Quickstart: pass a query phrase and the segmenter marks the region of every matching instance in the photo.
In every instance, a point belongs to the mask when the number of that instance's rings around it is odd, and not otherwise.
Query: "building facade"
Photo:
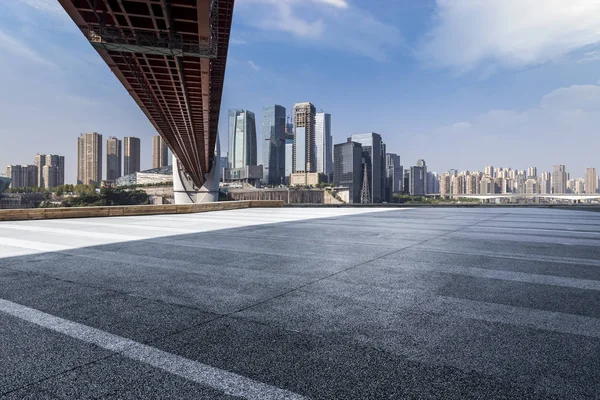
[[[417,161],[417,165],[410,167],[409,184],[409,194],[415,196],[423,196],[426,194],[427,180],[427,167],[425,161],[421,159]]]
[[[263,138],[263,174],[262,183],[270,185],[277,185],[285,183],[286,169],[286,110],[283,106],[277,105],[272,105],[263,108],[263,120],[262,124]]]
[[[78,139],[77,184],[88,184],[99,185],[102,180],[102,135],[95,132],[81,134]]]
[[[565,194],[567,191],[567,185],[568,177],[565,165],[553,165],[552,174],[552,190],[553,194]]]
[[[141,171],[141,146],[140,139],[135,137],[124,137],[124,175],[128,175],[137,172]]]
[[[234,109],[230,109],[228,115],[229,142],[228,161],[228,167],[234,169],[257,165],[257,146],[256,129],[255,114],[247,110]]]
[[[386,153],[386,172],[387,182],[386,187],[389,192],[386,198],[390,199],[394,193],[402,193],[403,179],[403,167],[401,164],[400,156],[396,154],[392,153]]]
[[[363,172],[363,152],[361,144],[350,140],[345,143],[337,144],[334,147],[334,156],[333,179],[334,186],[339,187],[347,187],[349,190],[349,203],[361,203],[361,191]]]
[[[152,141],[152,169],[161,168],[169,165],[168,147],[165,142],[160,135],[154,135]],[[221,164],[222,167],[226,167],[226,165]]]
[[[106,180],[113,181],[122,176],[122,141],[115,137],[110,137],[106,143]]]
[[[43,172],[42,175],[44,184],[44,188],[51,189],[55,187],[60,185],[60,177],[59,179],[60,171],[60,167],[57,165],[47,164],[42,167]]]
[[[598,189],[598,177],[595,168],[586,168],[585,183],[585,192],[588,194],[593,194],[597,193]]]
[[[294,111],[294,133],[293,156],[293,172],[316,172],[316,141],[315,137],[316,121],[316,110],[314,105],[308,102],[295,104]]]
[[[333,150],[331,126],[331,115],[323,112],[316,113],[315,122],[315,133],[316,155],[316,171],[329,177],[332,174],[333,162],[332,152]]]
[[[387,178],[386,167],[386,151],[385,146],[380,135],[376,133],[372,133],[355,134],[351,136],[350,140],[361,144],[363,153],[363,160],[367,173],[367,183],[371,200],[371,203],[380,203],[386,200],[386,182]]]
[[[6,174],[6,177],[11,179],[10,188],[16,189],[17,188],[34,187],[38,187],[38,167],[34,165],[8,165],[5,170]]]

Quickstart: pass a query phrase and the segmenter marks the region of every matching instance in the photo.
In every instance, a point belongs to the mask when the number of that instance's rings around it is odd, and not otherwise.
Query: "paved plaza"
[[[574,399],[597,398],[600,388],[600,213],[552,209],[492,208],[297,208],[247,209],[197,214],[10,222],[0,222],[0,399],[431,399]]]

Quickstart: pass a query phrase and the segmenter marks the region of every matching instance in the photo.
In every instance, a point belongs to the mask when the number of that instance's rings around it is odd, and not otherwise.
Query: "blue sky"
[[[284,105],[290,112],[295,102],[311,101],[316,107],[332,114],[334,144],[354,133],[372,131],[381,133],[389,151],[399,153],[405,167],[424,157],[432,171],[442,172],[451,168],[481,170],[487,164],[523,169],[534,164],[541,171],[549,171],[552,164],[565,164],[573,176],[583,176],[585,166],[600,167],[600,1],[580,0],[236,0],[220,127],[223,150],[227,139],[225,115],[228,108],[245,108],[257,113],[257,131],[261,133],[262,106],[275,103]],[[75,181],[76,138],[80,132],[97,131],[106,137],[134,135],[142,139],[142,168],[150,168],[152,126],[60,7],[55,0],[0,0],[0,165],[31,163],[36,152],[66,155],[66,181]]]

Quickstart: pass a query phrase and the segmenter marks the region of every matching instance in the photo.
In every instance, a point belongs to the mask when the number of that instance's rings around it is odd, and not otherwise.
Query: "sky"
[[[258,142],[262,144],[262,107],[272,104],[284,105],[290,114],[296,102],[311,101],[318,109],[332,114],[333,143],[344,142],[352,133],[375,132],[381,134],[389,152],[400,154],[403,166],[415,165],[417,159],[425,159],[429,170],[441,173],[449,169],[483,170],[485,164],[522,169],[536,165],[539,171],[550,171],[553,164],[565,164],[572,177],[583,176],[586,167],[600,167],[600,1],[590,0],[236,0],[219,128],[223,154],[227,146],[226,114],[228,108],[244,108],[256,113]],[[142,142],[142,169],[151,168],[151,138],[156,132],[131,98],[55,0],[0,0],[0,166],[32,163],[36,152],[65,155],[66,182],[76,181],[76,139],[79,133],[97,131],[105,137],[138,136]]]

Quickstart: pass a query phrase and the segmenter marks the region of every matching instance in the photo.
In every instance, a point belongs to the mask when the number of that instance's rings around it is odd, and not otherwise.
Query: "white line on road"
[[[45,313],[4,299],[0,299],[0,311],[42,327],[100,347],[109,350],[136,361],[144,363],[197,383],[223,392],[228,395],[249,399],[279,399],[302,400],[307,398],[298,394],[247,378],[243,376],[179,356],[94,328]]]

